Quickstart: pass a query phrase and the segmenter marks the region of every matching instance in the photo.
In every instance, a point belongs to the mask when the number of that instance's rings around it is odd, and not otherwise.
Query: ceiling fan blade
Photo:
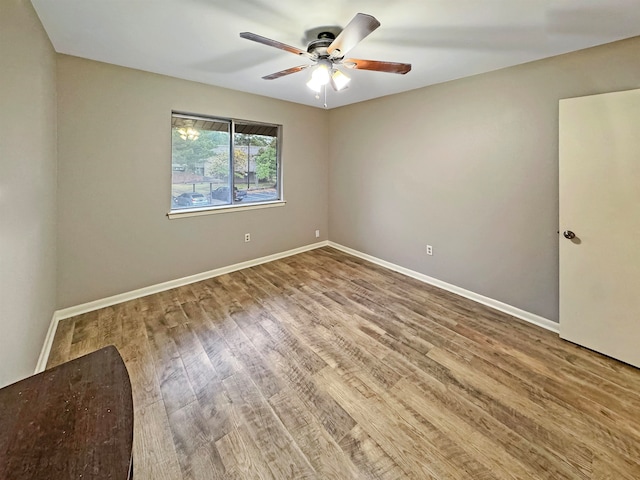
[[[315,57],[306,51],[262,36],[249,32],[242,32],[239,37],[249,40],[257,42],[265,45],[273,47],[298,55],[307,57],[313,59]]]
[[[361,13],[358,13],[334,40],[327,49],[327,53],[333,58],[341,58],[358,43],[376,29],[380,26],[380,22],[373,16]]]
[[[296,73],[309,67],[313,65],[301,65],[299,66],[293,67],[288,69],[277,72],[274,73],[263,77],[262,78],[266,80],[271,80],[275,79],[291,74]]]
[[[407,74],[411,69],[411,64],[381,61],[357,59],[344,59],[341,64],[349,68],[356,69],[369,70],[400,74]]]

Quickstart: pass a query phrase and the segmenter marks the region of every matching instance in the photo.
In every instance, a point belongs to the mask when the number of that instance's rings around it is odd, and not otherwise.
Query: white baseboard
[[[58,325],[60,321],[71,317],[156,293],[215,277],[221,275],[294,255],[328,245],[329,241],[323,241],[255,259],[181,278],[146,287],[78,305],[58,310],[53,314],[45,340],[36,366],[35,373],[39,373],[45,370],[48,359]]]
[[[330,246],[344,252],[413,278],[472,300],[556,333],[559,333],[559,324],[545,318],[501,302],[464,289],[409,269],[330,241],[323,241],[282,252],[185,277],[150,286],[59,310],[54,312],[36,368],[36,373],[43,371],[46,365],[59,321],[71,317],[142,297],[240,270],[326,246]]]
[[[45,370],[48,359],[54,339],[59,319],[56,312],[54,312],[46,335],[45,339],[35,370],[34,374],[40,373]]]
[[[320,242],[263,257],[227,266],[185,277],[142,288],[59,310],[56,313],[58,321],[78,315],[124,302],[149,295],[208,279],[225,274],[287,257],[328,245],[328,241]]]
[[[553,332],[559,333],[559,324],[548,319],[507,304],[456,286],[426,275],[361,252],[334,242],[328,241],[329,246],[349,254],[371,262],[378,265],[403,274],[423,282],[451,292],[515,317]]]

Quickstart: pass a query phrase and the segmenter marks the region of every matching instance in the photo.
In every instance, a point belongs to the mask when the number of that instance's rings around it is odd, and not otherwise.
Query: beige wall
[[[317,242],[314,231],[320,228],[322,240],[327,238],[328,149],[327,144],[328,125],[326,111],[149,73],[62,55],[58,59],[59,184],[58,265],[58,308],[67,307]],[[171,145],[170,140],[170,115],[173,110],[283,124],[283,161],[285,207],[168,220],[166,214],[170,206]],[[252,241],[244,244],[245,232],[251,233]]]
[[[44,338],[55,308],[55,281],[56,247],[55,223],[56,211],[56,173],[55,54],[29,0],[3,0],[0,4],[0,308],[0,387],[33,373]]]
[[[640,36],[633,39],[354,105],[330,111],[330,185],[329,198],[330,240],[556,321],[558,314],[558,100],[564,98],[640,87]],[[426,244],[434,245],[434,256],[425,254]]]

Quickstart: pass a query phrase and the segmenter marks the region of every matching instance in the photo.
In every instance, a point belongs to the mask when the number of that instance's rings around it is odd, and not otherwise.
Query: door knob
[[[567,230],[563,232],[563,236],[567,239],[571,239],[570,240],[575,238],[575,233],[569,230]]]

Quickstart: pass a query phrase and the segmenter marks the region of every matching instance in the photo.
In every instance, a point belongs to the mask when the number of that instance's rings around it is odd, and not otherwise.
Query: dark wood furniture
[[[132,478],[133,407],[130,380],[124,364],[116,348],[110,346],[0,389],[0,480],[71,479],[100,479],[123,480]]]

